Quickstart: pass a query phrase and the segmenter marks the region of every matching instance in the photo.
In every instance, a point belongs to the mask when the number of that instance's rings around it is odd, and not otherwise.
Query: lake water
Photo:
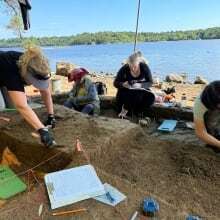
[[[155,42],[141,43],[137,45],[137,49],[141,50],[149,62],[149,65],[153,74],[162,78],[169,73],[187,73],[188,79],[193,80],[198,75],[202,75],[210,81],[213,80],[220,79],[220,40],[200,40],[196,41],[186,41],[164,42]],[[100,72],[114,73],[115,74],[120,67],[122,61],[128,57],[133,51],[133,44],[107,44],[103,45],[83,45],[67,47],[46,47],[43,49],[50,61],[52,70],[55,70],[56,62],[59,61],[65,61],[74,63],[87,68],[93,71]]]

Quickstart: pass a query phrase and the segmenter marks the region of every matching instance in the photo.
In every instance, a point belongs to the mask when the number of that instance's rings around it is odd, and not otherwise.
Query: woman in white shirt
[[[205,116],[205,114],[209,111],[219,110],[220,112],[220,80],[216,81],[214,81],[207,85],[203,91],[196,99],[194,105],[193,113],[194,115],[195,131],[198,137],[207,144],[210,145],[214,146],[220,150],[220,130],[215,134],[209,134],[206,127]]]

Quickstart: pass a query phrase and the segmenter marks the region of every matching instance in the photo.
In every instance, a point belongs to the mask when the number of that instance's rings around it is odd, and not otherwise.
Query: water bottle
[[[184,108],[186,107],[186,102],[187,100],[186,95],[184,92],[181,97],[181,107]]]

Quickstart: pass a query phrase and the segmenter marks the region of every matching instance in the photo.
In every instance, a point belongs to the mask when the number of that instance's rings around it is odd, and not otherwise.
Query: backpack
[[[98,95],[106,95],[107,93],[107,87],[105,83],[101,82],[97,82],[93,83],[95,84]]]

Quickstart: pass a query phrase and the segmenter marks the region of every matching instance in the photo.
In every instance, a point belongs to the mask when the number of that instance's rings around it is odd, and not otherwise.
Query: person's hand
[[[53,127],[54,129],[56,125],[56,121],[55,118],[53,114],[49,114],[47,120],[45,124],[45,126],[53,129]]]
[[[52,146],[56,144],[52,135],[49,133],[48,128],[44,127],[46,128],[42,128],[38,130],[39,136],[40,134],[41,141],[45,146],[51,148]]]
[[[128,81],[125,82],[121,85],[125,88],[129,88],[130,86],[128,82]]]

